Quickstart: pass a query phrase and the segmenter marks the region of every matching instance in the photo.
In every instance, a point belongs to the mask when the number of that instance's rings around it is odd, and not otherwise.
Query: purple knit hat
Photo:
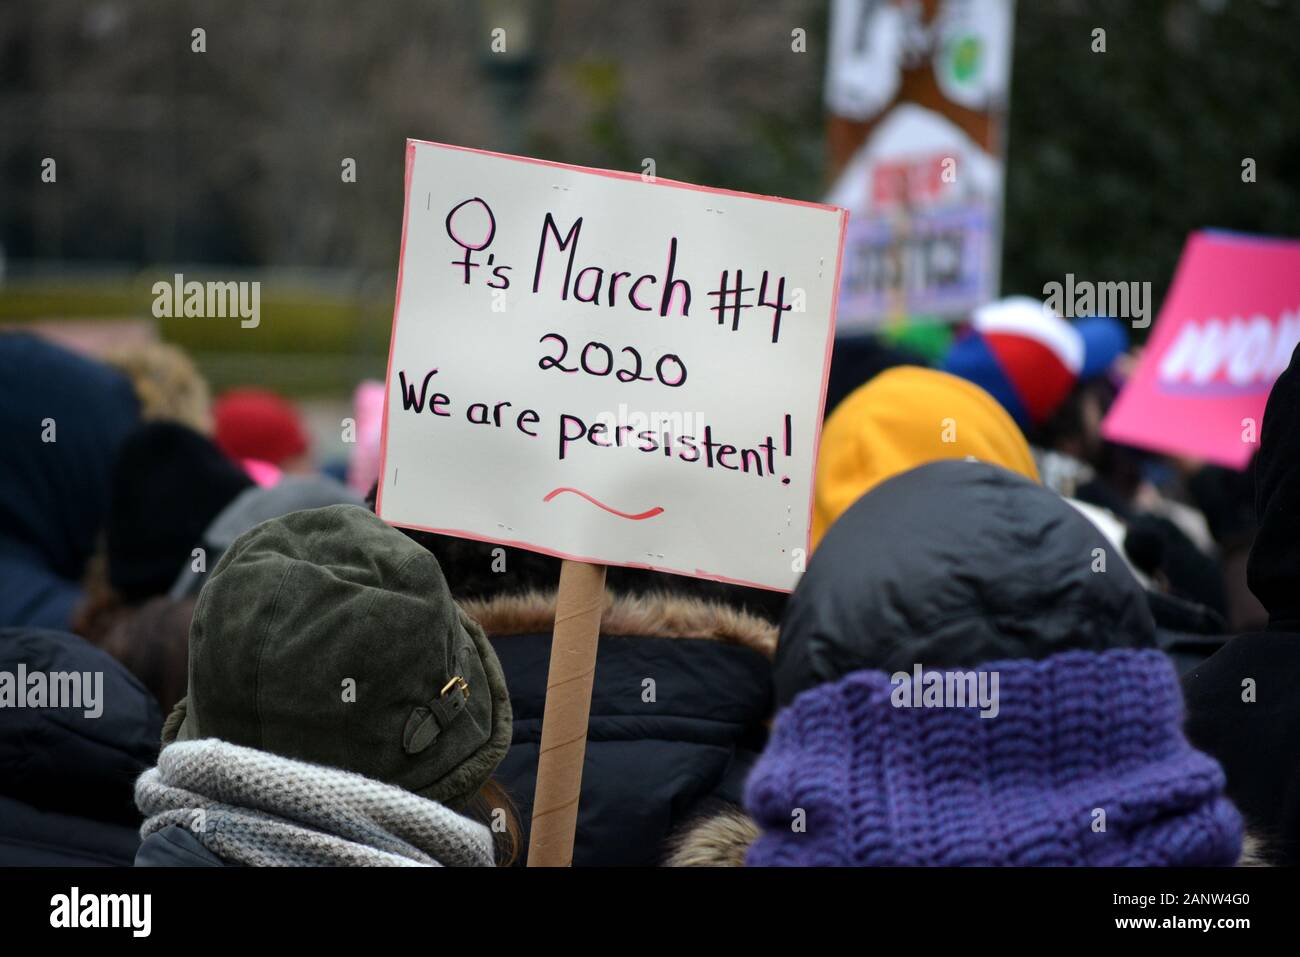
[[[997,716],[981,717],[981,707],[896,707],[890,700],[896,686],[885,672],[864,670],[800,694],[778,717],[770,742],[747,782],[746,805],[762,831],[746,862],[758,866],[1015,865],[1164,866],[1232,865],[1239,856],[1243,828],[1237,811],[1223,795],[1224,776],[1217,762],[1191,747],[1182,733],[1182,696],[1175,672],[1161,651],[1124,649],[1101,652],[1067,651],[1044,659],[992,662],[972,670],[996,678]]]

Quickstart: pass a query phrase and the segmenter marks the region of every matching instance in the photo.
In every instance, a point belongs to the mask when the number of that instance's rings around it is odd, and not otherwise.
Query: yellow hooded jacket
[[[886,370],[855,390],[836,408],[823,427],[816,471],[812,539],[814,549],[832,523],[864,494],[893,476],[936,460],[971,458],[1006,468],[1038,482],[1040,478],[1030,448],[1015,422],[995,399],[973,383],[946,373],[918,367],[902,366]]]

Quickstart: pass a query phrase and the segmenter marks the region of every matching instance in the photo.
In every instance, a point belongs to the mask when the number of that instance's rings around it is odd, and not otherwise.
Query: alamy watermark
[[[1067,273],[1064,283],[1052,281],[1043,286],[1044,304],[1062,318],[1080,318],[1096,316],[1109,316],[1113,318],[1129,320],[1134,328],[1145,328],[1150,325],[1152,303],[1151,282],[1128,281],[1106,282],[1076,281],[1073,273]]]
[[[925,671],[918,662],[911,673],[903,671],[895,672],[890,679],[893,689],[890,696],[891,704],[897,708],[955,708],[980,707],[980,718],[995,718],[999,712],[999,673],[995,671]]]
[[[660,441],[666,436],[697,435],[702,434],[706,424],[702,413],[686,411],[673,411],[633,409],[621,402],[616,410],[605,410],[598,414],[594,421],[605,426],[611,435],[620,435],[625,432],[639,436],[646,435],[645,441],[650,441],[650,437]]]
[[[28,672],[26,665],[20,662],[16,672],[0,671],[0,708],[29,708],[82,709],[85,717],[93,720],[103,714],[103,672]]]
[[[57,894],[51,897],[50,926],[54,928],[117,928],[130,929],[134,937],[149,937],[151,932],[151,894],[145,893],[98,894],[92,893],[81,893],[79,887],[73,886],[68,894]]]
[[[162,279],[152,285],[154,299],[152,311],[155,318],[240,318],[240,328],[256,328],[260,323],[260,281],[200,282],[196,280],[186,281],[182,273],[176,273],[171,282]]]

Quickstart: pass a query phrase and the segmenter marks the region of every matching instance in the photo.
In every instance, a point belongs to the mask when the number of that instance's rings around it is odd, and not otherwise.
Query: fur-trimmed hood
[[[699,817],[671,839],[663,864],[669,867],[744,867],[746,854],[759,835],[759,828],[741,808],[732,806],[714,814]]]
[[[771,663],[778,631],[774,624],[725,604],[672,594],[621,595],[607,592],[598,646],[574,853],[574,866],[651,866],[661,862],[670,833],[719,804],[739,804],[746,776],[764,746],[773,706]],[[461,602],[463,609],[483,626],[503,667],[514,713],[513,743],[495,776],[513,798],[524,822],[530,819],[545,700],[556,595],[534,592]]]
[[[695,639],[712,640],[748,648],[771,660],[775,653],[778,625],[745,611],[721,603],[663,593],[619,596],[607,590],[601,621],[601,634],[607,636]],[[550,632],[554,623],[556,596],[554,592],[531,591],[461,602],[462,609],[481,624],[489,638]]]

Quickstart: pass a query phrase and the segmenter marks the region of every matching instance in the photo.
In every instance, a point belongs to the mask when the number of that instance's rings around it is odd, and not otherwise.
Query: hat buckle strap
[[[443,687],[436,698],[427,705],[415,708],[408,719],[403,734],[403,748],[409,754],[417,754],[431,746],[437,739],[465,710],[470,693],[468,682],[461,675],[455,675]]]

